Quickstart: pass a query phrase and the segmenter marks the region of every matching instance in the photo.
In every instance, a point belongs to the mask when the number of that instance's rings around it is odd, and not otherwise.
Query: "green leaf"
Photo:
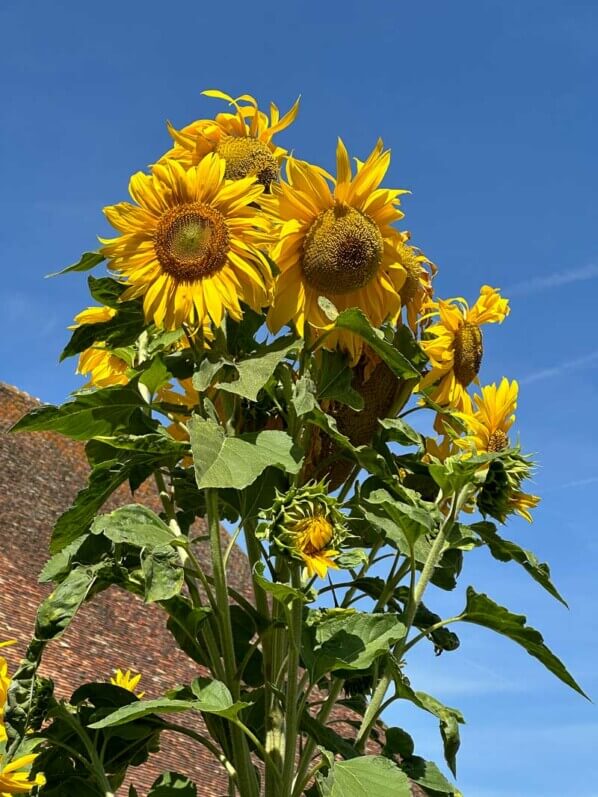
[[[403,772],[389,759],[381,756],[362,756],[346,761],[334,762],[326,778],[320,779],[318,784],[323,797],[372,797],[376,795],[388,795],[394,797],[411,797],[412,793],[407,775]]]
[[[148,794],[148,797],[197,797],[197,790],[195,785],[190,779],[185,776],[175,772],[164,772],[153,784]]]
[[[462,616],[463,621],[483,626],[507,637],[523,647],[530,655],[537,659],[560,680],[585,697],[588,697],[567,670],[564,665],[550,650],[544,643],[542,635],[535,629],[526,625],[526,617],[512,613],[504,607],[497,604],[484,594],[477,593],[472,587],[468,587],[466,606]]]
[[[303,655],[309,668],[316,678],[321,674],[339,669],[362,670],[367,669],[375,659],[387,653],[395,643],[404,638],[406,631],[405,626],[394,613],[368,613],[348,611],[339,612],[333,611],[313,626],[313,647],[304,646]]]
[[[456,755],[460,745],[459,725],[465,722],[460,710],[446,706],[432,696],[420,691],[415,692],[408,683],[400,671],[395,669],[395,685],[398,698],[408,700],[421,709],[430,713],[439,719],[441,737],[443,741],[445,759],[452,773],[456,776]]]
[[[144,551],[141,558],[142,569],[145,581],[145,602],[163,601],[172,598],[180,593],[184,582],[184,573],[178,553],[170,544],[162,547],[151,548]]]
[[[414,506],[407,503],[392,499],[386,490],[375,490],[368,496],[366,504],[376,504],[376,511],[382,510],[388,518],[403,535],[411,547],[415,545],[420,536],[432,533],[436,526],[436,519],[433,513],[423,506]],[[397,534],[391,528],[390,532],[391,540]]]
[[[261,562],[257,562],[254,568],[254,573],[253,577],[256,583],[263,589],[274,597],[278,601],[285,606],[289,607],[296,600],[304,603],[310,601],[310,598],[303,592],[284,583],[272,582],[264,577],[264,564]]]
[[[210,386],[214,378],[224,365],[225,361],[221,359],[214,362],[211,361],[207,358],[202,360],[197,371],[193,374],[192,381],[193,387],[200,393],[205,392]]]
[[[137,389],[130,384],[123,386],[114,386],[92,391],[80,392],[71,400],[61,406],[46,405],[33,409],[13,426],[11,431],[17,432],[50,431],[59,433],[76,440],[88,440],[97,436],[112,436],[120,432],[128,431],[133,413],[138,412],[142,406],[142,399]]]
[[[255,402],[259,392],[268,381],[279,363],[287,357],[291,350],[298,348],[299,344],[294,340],[290,342],[288,338],[283,338],[278,340],[263,354],[244,360],[229,363],[236,369],[238,377],[235,381],[218,383],[217,387],[221,390],[239,395]]]
[[[205,649],[199,640],[200,625],[211,615],[211,609],[204,607],[193,608],[189,600],[181,595],[178,595],[160,605],[168,612],[167,628],[174,637],[180,648],[195,662],[202,665],[208,665]]]
[[[414,752],[414,743],[412,738],[407,732],[400,728],[396,727],[391,727],[386,729],[385,734],[385,744],[383,750],[384,754],[388,756],[398,755],[403,759],[411,757]]]
[[[114,491],[128,479],[133,464],[129,461],[124,463],[114,460],[110,460],[94,467],[90,474],[87,486],[80,490],[72,506],[60,516],[54,528],[50,544],[50,553],[56,554],[75,540],[85,534],[88,527],[100,508]]]
[[[422,451],[425,446],[424,438],[414,429],[401,418],[387,418],[380,421],[381,425],[387,432],[388,439],[401,445],[407,447],[416,446]]]
[[[150,366],[144,370],[139,379],[140,384],[145,385],[151,394],[154,394],[158,388],[164,385],[169,379],[171,375],[163,360],[159,357],[155,357],[152,361]]]
[[[199,488],[223,488],[244,489],[255,481],[267,467],[272,466],[293,474],[298,472],[301,462],[301,455],[290,436],[286,432],[269,430],[235,437],[226,437],[223,429],[213,420],[193,416],[188,425],[193,453],[196,477]]]
[[[142,718],[147,716],[174,713],[179,713],[190,710],[194,708],[194,701],[163,698],[148,700],[140,700],[130,704],[123,706],[100,720],[88,726],[93,729],[100,729],[122,725]]]
[[[206,678],[196,678],[191,685],[191,690],[197,699],[193,704],[193,708],[202,712],[219,716],[229,719],[235,719],[241,710],[252,704],[240,701],[235,702],[227,686],[223,683],[219,681]]]
[[[67,576],[41,604],[37,612],[35,627],[35,636],[37,640],[46,642],[62,635],[87,597],[98,578],[101,570],[105,566],[101,563],[93,566],[75,568]]]
[[[355,371],[349,366],[347,356],[338,351],[321,350],[321,363],[318,378],[318,400],[335,400],[347,405],[356,410],[362,410],[365,402],[359,392],[352,387],[352,381]]]
[[[566,602],[552,583],[550,577],[550,570],[548,564],[539,562],[536,556],[531,552],[523,549],[515,543],[499,536],[493,523],[487,522],[478,522],[467,527],[478,535],[488,547],[493,557],[501,562],[514,561],[521,565],[529,575],[554,597],[566,606]]]
[[[115,354],[130,363],[132,358],[125,356],[131,351],[126,349],[135,343],[145,328],[145,322],[142,303],[136,300],[118,304],[117,314],[112,318],[106,321],[98,323],[82,324],[74,329],[70,339],[60,355],[60,363],[69,357],[76,355],[97,344],[101,344],[112,350],[116,350]]]
[[[71,272],[80,272],[90,270],[104,261],[105,257],[98,252],[85,252],[77,262],[62,269],[62,270],[46,275],[46,278],[50,278]]]
[[[458,493],[468,484],[473,482],[477,471],[498,457],[501,453],[489,453],[480,455],[470,456],[466,459],[461,459],[459,455],[447,458],[443,463],[434,463],[429,465],[429,472],[436,483],[442,490],[445,497]]]
[[[456,790],[455,786],[451,784],[434,763],[426,760],[417,756],[412,756],[403,760],[400,764],[401,769],[406,773],[411,780],[426,789],[431,789],[435,797],[454,797]]]
[[[308,375],[304,375],[297,380],[293,387],[293,393],[292,402],[297,416],[300,417],[312,411],[317,406],[315,397],[316,385]]]
[[[98,516],[91,525],[91,532],[95,534],[103,534],[114,543],[125,543],[142,547],[153,547],[166,546],[172,543],[175,537],[171,529],[150,509],[140,504],[131,504],[115,510],[108,514]]]
[[[347,330],[356,334],[366,341],[374,351],[388,366],[397,377],[404,378],[419,378],[420,373],[410,361],[390,343],[386,341],[382,332],[373,327],[363,312],[357,308],[351,308],[340,312],[335,321],[335,328]]]

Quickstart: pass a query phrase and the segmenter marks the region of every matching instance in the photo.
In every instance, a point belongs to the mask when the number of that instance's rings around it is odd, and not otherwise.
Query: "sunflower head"
[[[210,90],[202,93],[207,96],[224,100],[233,108],[233,113],[220,113],[213,119],[198,120],[179,130],[169,125],[169,131],[174,140],[174,147],[166,153],[163,159],[175,159],[187,168],[197,164],[210,152],[215,152],[226,161],[225,179],[236,180],[251,177],[266,188],[278,178],[280,164],[287,152],[272,141],[275,135],[293,123],[299,111],[299,99],[282,118],[276,105],[271,104],[268,114],[259,109],[257,101],[251,95],[244,95],[236,99],[220,91]]]
[[[504,524],[509,515],[516,513],[520,515],[530,522],[532,521],[530,510],[539,504],[539,497],[521,491],[521,484],[533,474],[534,465],[530,458],[521,454],[518,448],[506,450],[501,457],[491,462],[482,487],[477,497],[477,506],[481,513],[492,517]]]
[[[130,180],[130,193],[137,204],[121,203],[104,209],[108,220],[121,233],[118,237],[102,241],[102,251],[109,261],[109,266],[125,280],[128,286],[120,299],[124,301],[142,296],[145,317],[159,328],[176,329],[184,324],[190,327],[204,326],[209,321],[219,327],[226,311],[238,321],[242,316],[241,301],[258,311],[267,302],[272,278],[270,268],[262,250],[270,241],[270,223],[254,204],[265,189],[250,176],[232,183],[225,178],[226,163],[217,153],[209,153],[196,165],[186,169],[177,161],[168,159],[155,166],[151,175],[137,173]]]
[[[338,548],[347,535],[345,520],[335,499],[329,496],[326,485],[322,483],[314,483],[298,488],[294,488],[284,495],[279,495],[266,519],[269,523],[268,536],[274,544],[292,558],[301,561],[305,567],[309,576],[317,575],[322,578],[326,575],[328,568],[338,569],[334,559],[340,552]]]
[[[337,150],[337,175],[336,180],[318,167],[292,158],[287,159],[286,179],[272,187],[272,195],[262,200],[262,206],[276,221],[279,238],[271,254],[280,269],[268,318],[269,328],[274,332],[292,321],[301,336],[307,323],[316,335],[330,323],[318,300],[321,295],[331,301],[339,311],[356,306],[366,314],[373,325],[378,327],[388,320],[395,322],[399,317],[401,306],[400,292],[406,279],[406,271],[401,263],[398,248],[406,236],[391,226],[404,215],[399,208],[401,190],[383,189],[379,187],[390,165],[390,152],[379,142],[364,163],[359,161],[354,172],[344,143],[339,139]],[[347,331],[328,332],[325,344],[326,348],[340,348],[349,353],[352,365],[356,364],[363,349],[362,341]]]
[[[429,397],[442,406],[449,406],[458,411],[471,411],[471,401],[467,392],[468,386],[477,379],[483,357],[483,336],[481,328],[486,323],[501,323],[509,313],[509,301],[501,297],[499,290],[483,285],[478,299],[472,308],[461,298],[427,302],[424,308],[428,311],[425,317],[434,321],[428,328],[421,345],[429,359],[431,368],[420,384],[420,389],[432,388]]]
[[[509,447],[509,432],[514,422],[518,396],[518,384],[514,379],[511,383],[504,377],[499,385],[493,384],[483,387],[480,394],[474,395],[471,409],[467,412],[458,412],[457,416],[464,424],[468,433],[465,437],[460,438],[455,441],[460,448],[473,448],[478,454],[501,452]]]

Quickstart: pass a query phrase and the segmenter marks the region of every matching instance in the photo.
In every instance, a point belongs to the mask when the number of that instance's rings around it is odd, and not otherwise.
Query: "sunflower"
[[[140,673],[135,673],[131,670],[127,670],[124,672],[118,668],[114,670],[113,676],[109,679],[111,684],[118,686],[131,692],[137,696],[140,700],[144,696],[145,692],[136,693],[135,690],[142,676]]]
[[[0,754],[0,797],[8,797],[19,794],[29,794],[31,790],[34,786],[43,786],[46,781],[44,776],[39,772],[32,781],[30,778],[29,769],[37,757],[37,754],[29,754],[15,759],[6,765],[3,765],[3,756]]]
[[[282,119],[276,105],[271,102],[269,115],[260,110],[256,101],[251,95],[244,95],[236,99],[216,89],[202,92],[207,96],[225,100],[234,107],[236,113],[219,113],[215,119],[198,120],[177,131],[170,123],[168,129],[175,143],[174,147],[165,154],[162,160],[172,158],[187,168],[197,164],[210,152],[217,152],[226,162],[225,178],[236,180],[251,176],[267,187],[278,178],[280,164],[287,152],[273,142],[274,135],[291,125],[297,116],[299,108],[299,98]]]
[[[325,483],[311,483],[298,488],[292,488],[286,495],[278,495],[270,512],[266,516],[270,521],[268,535],[281,551],[285,551],[291,558],[302,561],[309,577],[316,576],[324,578],[329,568],[338,569],[338,564],[333,560],[340,554],[339,545],[347,536],[345,519],[336,500],[328,495]]]
[[[397,248],[399,261],[404,268],[406,273],[405,281],[399,292],[401,302],[405,309],[407,322],[414,334],[418,325],[426,321],[419,316],[425,304],[430,302],[432,298],[432,280],[437,272],[437,267],[416,248],[405,243],[400,243]]]
[[[518,397],[518,383],[503,378],[498,386],[494,384],[483,387],[480,394],[474,394],[472,411],[456,413],[458,417],[462,420],[469,434],[454,440],[454,444],[460,448],[473,449],[477,454],[506,452],[504,458],[489,465],[489,474],[480,497],[480,507],[503,523],[509,513],[516,512],[530,522],[532,518],[529,510],[538,505],[539,497],[523,492],[520,488],[523,481],[530,476],[533,466],[528,458],[520,454],[518,448],[511,450],[509,432],[515,420],[515,413]]]
[[[262,205],[280,220],[279,239],[271,254],[281,272],[276,282],[273,303],[268,316],[268,325],[273,333],[292,320],[301,336],[307,323],[316,331],[330,325],[330,321],[319,305],[318,298],[323,295],[340,310],[358,306],[376,327],[388,320],[397,321],[401,308],[400,291],[406,280],[406,271],[400,261],[399,248],[407,237],[390,226],[404,215],[398,208],[400,196],[404,191],[378,188],[390,165],[390,152],[379,142],[364,163],[357,162],[357,172],[353,175],[348,153],[340,138],[337,148],[337,176],[335,180],[313,165],[290,158],[287,162],[287,181],[272,187],[272,195],[263,199]],[[352,366],[358,361],[363,348],[361,340],[344,330],[328,335],[325,345],[330,348],[338,346],[349,353]]]
[[[428,316],[439,321],[427,328],[425,339],[420,342],[430,361],[431,369],[420,383],[420,391],[433,386],[430,398],[442,406],[448,406],[466,412],[471,410],[471,400],[466,389],[477,377],[481,365],[483,353],[483,340],[481,325],[488,323],[501,323],[510,312],[508,300],[501,297],[497,289],[486,285],[481,288],[479,298],[471,308],[463,298],[457,298],[428,303]]]
[[[514,422],[518,396],[518,384],[514,379],[511,383],[504,377],[498,387],[494,384],[483,387],[480,395],[474,395],[472,412],[461,412],[456,415],[463,420],[470,433],[464,437],[455,440],[455,444],[462,448],[468,448],[473,447],[477,453],[500,452],[509,446],[508,433]]]
[[[249,177],[233,182],[225,180],[225,161],[212,152],[197,165],[186,170],[177,161],[169,160],[155,166],[151,175],[139,172],[131,178],[129,190],[137,205],[125,202],[105,208],[107,219],[121,234],[116,238],[102,240],[102,252],[109,260],[109,266],[125,278],[128,286],[120,298],[124,301],[142,296],[146,321],[153,321],[158,328],[175,329],[186,323],[192,326],[201,324],[208,318],[219,327],[226,311],[238,321],[242,316],[241,301],[258,310],[267,303],[271,280],[271,272],[265,256],[258,248],[269,240],[269,223],[254,204],[264,191],[264,186]]]

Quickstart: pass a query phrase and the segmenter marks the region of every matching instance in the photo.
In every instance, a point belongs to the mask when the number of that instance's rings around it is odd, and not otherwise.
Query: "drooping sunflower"
[[[462,411],[471,411],[471,400],[466,389],[477,377],[483,357],[483,340],[481,325],[489,323],[502,323],[510,311],[508,300],[502,297],[497,289],[485,285],[481,288],[479,297],[471,309],[464,299],[460,298],[430,302],[427,307],[429,316],[438,321],[427,328],[426,336],[420,343],[430,361],[431,369],[420,383],[420,390],[433,387],[429,397],[442,406],[447,406]]]
[[[140,673],[135,673],[129,669],[122,671],[119,667],[113,671],[113,675],[110,679],[110,683],[132,692],[134,694],[140,699],[144,696],[145,692],[136,693],[135,690],[139,683],[142,677]]]
[[[398,206],[402,190],[379,188],[390,164],[390,152],[379,142],[364,163],[357,162],[357,172],[353,174],[349,157],[343,142],[339,139],[337,150],[337,176],[335,180],[313,165],[289,158],[286,167],[287,181],[273,186],[271,196],[264,198],[261,204],[280,220],[279,239],[271,253],[281,272],[276,282],[273,303],[268,316],[268,324],[273,333],[292,320],[299,334],[303,336],[306,323],[316,331],[329,325],[330,321],[318,303],[318,297],[325,296],[341,311],[353,307],[361,308],[375,327],[398,318],[401,307],[400,291],[406,281],[406,271],[401,263],[399,251],[407,236],[390,225],[404,216]],[[352,366],[359,360],[363,347],[361,340],[346,331],[338,331],[327,337],[325,345],[330,348],[338,346],[349,353]]]
[[[151,174],[137,173],[131,178],[129,190],[137,205],[125,202],[105,208],[106,219],[122,234],[113,239],[101,239],[103,253],[109,260],[109,266],[123,277],[129,286],[121,296],[124,301],[142,296],[146,320],[153,321],[158,328],[175,329],[186,323],[192,326],[200,325],[208,318],[219,327],[226,311],[237,320],[242,317],[241,301],[258,310],[267,303],[271,282],[270,266],[260,248],[269,242],[269,222],[253,203],[263,194],[264,186],[251,177],[232,182],[225,179],[225,160],[211,152],[196,166],[186,169],[175,160],[167,160],[155,166]]]
[[[276,105],[271,102],[269,115],[259,109],[257,101],[251,95],[243,95],[236,99],[220,91],[209,90],[201,93],[207,96],[225,100],[236,109],[234,113],[218,113],[215,119],[198,120],[178,130],[169,124],[168,129],[175,143],[174,147],[165,154],[163,158],[173,158],[187,168],[198,163],[210,152],[217,152],[226,162],[225,178],[236,180],[251,176],[267,187],[278,178],[280,164],[287,151],[274,143],[273,136],[292,124],[299,111],[299,98],[282,119]]]
[[[329,568],[339,569],[335,559],[340,553],[339,546],[348,535],[344,517],[339,508],[336,499],[328,495],[327,486],[322,483],[311,483],[298,488],[292,488],[287,494],[278,496],[268,516],[270,522],[268,535],[280,550],[286,552],[290,557],[303,563],[309,577],[317,575],[321,578],[325,577]]]
[[[432,287],[432,281],[437,272],[437,267],[424,255],[417,248],[406,243],[400,243],[397,248],[400,263],[404,267],[406,274],[405,280],[399,292],[402,304],[405,309],[407,323],[413,332],[417,330],[418,324],[422,324],[426,319],[421,318],[422,307],[431,301],[433,292]]]
[[[3,757],[0,753],[0,797],[8,797],[19,794],[29,794],[31,790],[34,786],[43,786],[46,782],[45,777],[40,773],[36,774],[33,780],[30,779],[29,769],[37,757],[37,754],[31,754],[20,757],[3,766]]]
[[[127,384],[129,380],[128,372],[130,368],[129,363],[125,360],[106,348],[104,342],[98,342],[84,350],[79,356],[76,373],[89,377],[88,385],[96,387],[107,387],[120,384]],[[75,316],[74,323],[68,328],[75,329],[82,325],[101,323],[111,320],[116,314],[116,310],[106,306],[93,306],[84,309]]]
[[[490,464],[489,473],[479,499],[478,504],[482,510],[503,522],[509,513],[516,512],[531,523],[531,509],[538,505],[540,497],[523,492],[520,488],[523,481],[531,475],[533,465],[529,457],[523,456],[517,447],[512,450],[508,432],[514,423],[518,397],[518,383],[503,378],[498,386],[494,384],[483,387],[480,394],[475,394],[471,411],[457,413],[469,433],[463,437],[454,439],[454,444],[460,448],[474,450],[476,454],[505,452],[505,457]]]

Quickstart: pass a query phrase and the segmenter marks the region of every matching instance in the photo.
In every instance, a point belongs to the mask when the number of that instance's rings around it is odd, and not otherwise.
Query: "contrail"
[[[554,366],[536,371],[520,379],[520,384],[529,384],[541,380],[555,377],[560,375],[564,372],[580,368],[598,361],[598,350],[586,355],[560,363]]]
[[[598,264],[590,264],[576,269],[566,270],[536,277],[512,285],[504,290],[504,295],[508,297],[516,295],[526,295],[535,293],[573,283],[590,280],[598,278]]]

